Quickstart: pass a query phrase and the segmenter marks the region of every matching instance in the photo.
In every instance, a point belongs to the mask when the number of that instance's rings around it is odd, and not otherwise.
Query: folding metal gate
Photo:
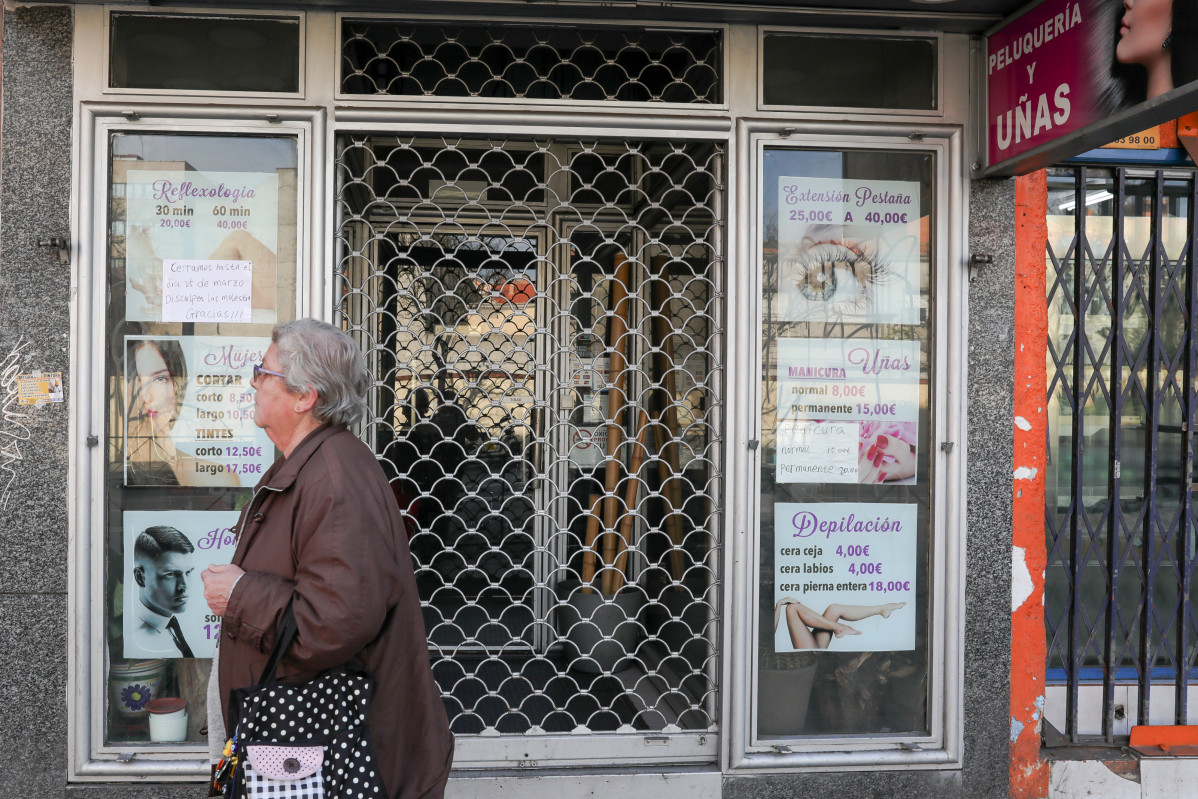
[[[457,734],[712,730],[716,722],[717,566],[723,485],[720,457],[723,418],[724,147],[717,142],[399,136],[364,132],[337,141],[338,311],[367,354],[373,375],[370,418],[362,431],[385,465],[407,518],[436,675]]]
[[[1075,168],[1050,170],[1047,256],[1049,321],[1047,514],[1048,564],[1045,607],[1048,636],[1049,682],[1066,686],[1066,734],[1069,740],[1113,740],[1132,723],[1195,723],[1188,704],[1198,640],[1193,482],[1198,286],[1194,273],[1195,173]],[[1095,716],[1100,702],[1100,723],[1078,720]]]

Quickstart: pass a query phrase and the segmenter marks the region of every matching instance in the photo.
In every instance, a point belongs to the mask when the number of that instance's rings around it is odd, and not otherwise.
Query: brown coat
[[[277,672],[280,681],[311,679],[318,672],[353,660],[362,664],[377,683],[370,710],[370,729],[385,785],[392,799],[439,799],[443,794],[454,749],[444,708],[430,668],[425,631],[404,526],[393,495],[379,465],[367,447],[345,428],[324,425],[304,439],[288,458],[277,461],[261,479],[238,524],[239,540],[232,562],[246,571],[235,585],[221,626],[219,683],[226,719],[229,689],[256,684],[273,643],[280,618],[293,596],[298,634]]]

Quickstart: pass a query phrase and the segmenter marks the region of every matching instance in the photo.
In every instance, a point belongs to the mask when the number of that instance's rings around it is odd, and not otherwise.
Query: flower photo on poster
[[[230,562],[236,544],[232,530],[240,514],[234,511],[126,511],[123,515],[124,570],[123,619],[123,658],[187,657],[192,658],[209,658],[213,656],[220,625],[220,617],[212,615],[204,599],[201,572],[211,564]]]
[[[915,614],[917,530],[917,508],[916,504],[876,503],[777,503],[775,507],[774,652],[821,651],[869,652],[913,650],[915,646]]]
[[[787,321],[918,324],[920,320],[920,185],[915,182],[899,181],[780,177],[778,204],[778,319]]]
[[[277,322],[276,294],[279,211],[279,179],[276,172],[216,172],[128,168],[126,175],[126,318],[131,321],[265,323]]]
[[[126,486],[173,486],[252,487],[275,459],[275,450],[266,433],[254,423],[253,391],[249,385],[254,364],[260,363],[271,341],[267,337],[237,338],[206,336],[126,336],[123,398],[125,403],[124,472]]]

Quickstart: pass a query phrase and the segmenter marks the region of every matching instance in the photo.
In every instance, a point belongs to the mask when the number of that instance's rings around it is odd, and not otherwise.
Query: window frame
[[[946,117],[946,80],[949,73],[944,60],[952,55],[945,45],[945,34],[938,32],[866,30],[847,28],[821,28],[772,25],[762,25],[757,28],[757,56],[756,75],[757,79],[756,108],[763,112],[821,112],[825,114],[844,114],[856,118],[863,116],[883,116],[891,118],[898,116],[920,117],[936,119]],[[923,39],[935,42],[936,62],[934,71],[937,82],[934,109],[881,108],[870,106],[827,106],[780,104],[767,104],[764,99],[765,85],[764,44],[767,34],[805,34],[867,38]]]
[[[962,685],[964,670],[965,501],[966,431],[963,400],[967,371],[967,282],[957,265],[964,262],[966,214],[957,200],[965,189],[964,133],[950,125],[927,131],[922,141],[911,142],[902,126],[891,125],[867,135],[851,130],[837,131],[835,124],[813,122],[800,126],[801,138],[765,122],[742,122],[740,128],[745,144],[738,153],[737,168],[750,188],[736,217],[737,227],[753,233],[740,241],[736,255],[751,270],[746,283],[746,320],[737,332],[751,351],[752,371],[759,379],[749,390],[742,431],[729,431],[729,439],[749,444],[734,448],[729,473],[749,474],[733,524],[743,533],[729,540],[728,564],[741,564],[729,573],[725,651],[729,654],[728,671],[747,678],[725,687],[725,767],[731,771],[870,770],[881,768],[960,768],[963,748]],[[932,407],[932,526],[930,543],[928,735],[757,737],[755,720],[758,684],[758,581],[761,559],[760,511],[761,435],[762,306],[761,261],[763,156],[766,148],[851,150],[856,149],[929,152],[933,156],[934,254],[931,305],[937,346],[934,353]]]
[[[269,101],[303,98],[307,93],[308,33],[308,16],[302,11],[283,11],[270,9],[221,11],[208,7],[188,7],[157,10],[154,6],[104,6],[103,11],[101,40],[102,56],[101,93],[116,99],[133,95],[165,100],[180,97],[197,97],[263,99]],[[269,92],[257,91],[152,89],[110,86],[112,47],[112,18],[113,14],[165,17],[259,18],[288,19],[295,20],[298,25],[298,78],[296,91]]]
[[[730,24],[698,22],[684,24],[643,20],[620,20],[589,18],[583,20],[588,28],[615,27],[635,27],[641,29],[687,30],[717,32],[721,39],[722,98],[720,102],[707,104],[621,101],[585,101],[564,99],[439,97],[349,94],[343,91],[341,83],[341,31],[346,20],[431,22],[446,21],[463,24],[487,24],[500,27],[518,26],[530,20],[522,19],[507,22],[472,16],[454,17],[425,13],[364,13],[338,12],[335,19],[334,34],[336,43],[332,67],[333,99],[337,104],[367,107],[401,103],[415,108],[465,104],[474,107],[533,108],[540,111],[575,109],[586,109],[607,112],[638,112],[655,114],[708,115],[727,113],[730,107],[730,77],[733,66],[730,39]],[[537,25],[549,26],[553,25],[574,26],[580,24],[580,19],[550,16],[534,20]]]
[[[264,135],[297,139],[296,313],[301,316],[312,314],[326,290],[323,272],[310,269],[314,254],[323,251],[325,232],[314,220],[314,200],[323,189],[323,169],[318,168],[317,154],[323,152],[323,127],[318,124],[319,112],[297,113],[283,109],[213,109],[208,116],[130,118],[115,109],[84,104],[77,119],[79,158],[73,169],[72,193],[78,258],[71,324],[71,366],[75,396],[82,398],[71,413],[71,437],[69,523],[72,532],[68,557],[71,579],[68,619],[68,779],[73,781],[153,779],[167,781],[192,781],[209,775],[207,750],[196,745],[106,744],[107,652],[105,586],[105,448],[101,446],[106,428],[104,351],[109,347],[106,317],[109,140],[112,133]],[[287,120],[273,123],[263,119],[263,111],[276,111]]]

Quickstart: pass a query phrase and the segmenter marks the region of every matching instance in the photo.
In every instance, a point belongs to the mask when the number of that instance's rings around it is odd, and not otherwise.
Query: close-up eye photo
[[[888,263],[878,257],[876,250],[837,240],[815,240],[805,236],[802,242],[803,248],[792,262],[794,288],[806,299],[813,302],[835,303],[837,308],[851,311],[870,309],[873,299],[873,286],[888,282],[894,275]]]

